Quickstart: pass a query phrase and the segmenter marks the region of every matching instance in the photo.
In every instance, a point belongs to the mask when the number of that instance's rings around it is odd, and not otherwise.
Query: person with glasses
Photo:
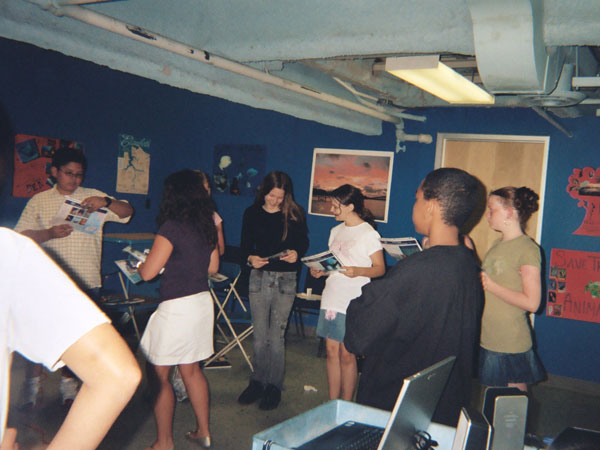
[[[108,210],[105,221],[128,222],[134,210],[127,201],[114,199],[98,189],[81,187],[87,167],[87,161],[82,151],[74,148],[59,148],[54,154],[52,161],[51,174],[56,181],[54,187],[33,196],[27,203],[15,228],[16,231],[30,238],[40,245],[46,252],[76,283],[84,291],[94,300],[98,300],[101,283],[101,259],[102,229],[93,234],[77,231],[69,224],[52,225],[52,221],[67,197],[74,199],[90,212],[100,209]],[[33,407],[37,405],[41,396],[41,384],[42,366],[30,364],[27,369],[23,402],[24,406]],[[70,405],[77,394],[78,382],[72,373],[66,369],[62,371],[60,390],[64,406]]]

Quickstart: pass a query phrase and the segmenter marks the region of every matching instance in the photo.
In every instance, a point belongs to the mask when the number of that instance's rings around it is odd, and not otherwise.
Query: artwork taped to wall
[[[309,213],[315,215],[332,216],[330,192],[342,185],[349,184],[361,189],[366,198],[365,205],[373,214],[376,220],[382,222],[387,222],[390,195],[394,152],[314,148],[309,200]]]
[[[254,196],[259,185],[265,175],[265,170],[266,150],[264,146],[256,145],[236,144],[215,145],[213,159],[213,173],[212,177],[213,187],[213,192],[241,196]]]
[[[55,181],[51,176],[50,169],[54,152],[59,148],[77,148],[83,150],[83,145],[77,142],[63,139],[42,137],[23,134],[16,134],[15,139],[14,164],[13,191],[12,195],[16,197],[29,198],[38,193],[49,189],[54,185]]]
[[[119,134],[119,143],[118,166],[116,192],[139,194],[148,195],[150,158],[149,150],[151,140],[147,138],[136,138],[127,134]]]
[[[594,169],[591,167],[586,167],[582,169],[576,168],[570,176],[568,180],[567,191],[574,199],[578,200],[577,206],[585,209],[586,213],[584,218],[578,229],[572,234],[596,236],[600,236],[600,168]]]
[[[550,268],[548,283],[547,316],[600,323],[600,253],[559,249],[552,249],[551,253]]]

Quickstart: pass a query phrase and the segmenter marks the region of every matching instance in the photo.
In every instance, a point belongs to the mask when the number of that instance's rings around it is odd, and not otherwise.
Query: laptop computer
[[[344,423],[300,446],[296,450],[350,449],[361,450],[383,450],[410,449],[414,447],[416,433],[427,430],[442,393],[446,385],[456,358],[451,356],[405,379],[402,388],[385,428],[375,427],[371,425],[350,421]],[[376,441],[361,447],[360,441],[372,441]]]

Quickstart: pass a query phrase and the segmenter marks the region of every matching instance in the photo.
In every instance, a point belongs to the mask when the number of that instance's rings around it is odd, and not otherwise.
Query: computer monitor
[[[446,385],[457,357],[451,356],[405,379],[403,386],[385,429],[378,450],[392,450],[400,448],[411,448],[414,442],[414,437],[417,432],[426,431],[429,426],[442,393]]]

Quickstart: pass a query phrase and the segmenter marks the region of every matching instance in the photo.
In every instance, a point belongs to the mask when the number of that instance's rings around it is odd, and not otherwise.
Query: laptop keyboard
[[[379,428],[363,429],[360,434],[357,438],[353,439],[351,443],[344,443],[334,448],[334,450],[376,450],[381,440],[384,430]]]

